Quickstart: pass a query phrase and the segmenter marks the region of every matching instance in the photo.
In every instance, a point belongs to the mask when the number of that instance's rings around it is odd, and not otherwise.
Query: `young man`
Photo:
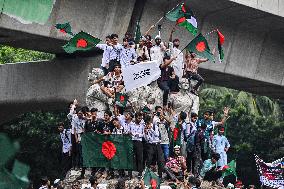
[[[163,58],[163,62],[160,66],[161,71],[161,75],[159,79],[157,80],[159,88],[162,90],[163,90],[163,105],[164,109],[166,109],[168,98],[168,97],[170,90],[170,82],[169,84],[170,77],[172,74],[174,70],[173,69],[170,65],[176,58],[176,57],[171,58],[168,56],[167,56]]]
[[[145,37],[143,37],[139,40],[139,44],[136,44],[136,48],[135,46],[137,57],[137,63],[138,61],[141,62],[148,61],[150,59],[149,56],[148,50],[146,45],[146,41],[147,41]]]
[[[109,63],[110,59],[110,51],[111,51],[113,47],[110,45],[111,41],[111,36],[107,35],[109,36],[106,36],[105,40],[105,44],[97,44],[96,47],[104,51],[103,54],[102,59],[101,68],[103,71],[105,76],[106,75],[108,74]]]
[[[194,139],[193,151],[192,158],[193,165],[192,166],[192,172],[195,177],[197,177],[200,173],[201,168],[202,166],[203,158],[205,153],[204,153],[205,135],[206,126],[207,125],[203,124],[201,126],[196,132]]]
[[[176,74],[179,78],[182,78],[183,74],[183,62],[184,62],[183,58],[183,54],[180,49],[178,49],[180,44],[180,40],[178,39],[174,39],[172,42],[172,36],[175,31],[175,28],[172,29],[169,40],[169,47],[171,55],[171,57],[177,57],[177,59],[173,61],[172,65]]]
[[[122,67],[123,68],[135,63],[137,58],[137,55],[134,48],[132,48],[129,44],[129,42],[127,38],[124,38],[123,41],[123,47],[121,51],[120,62],[120,63]]]
[[[227,152],[230,147],[230,145],[227,139],[223,134],[224,134],[225,128],[223,127],[219,127],[218,130],[218,134],[213,136],[213,148],[214,152],[218,153],[220,155],[220,159],[218,161],[217,165],[218,167],[222,167],[226,165],[227,165]]]
[[[190,84],[190,80],[192,79],[197,80],[197,84],[195,85],[191,91],[193,94],[197,95],[197,91],[199,87],[203,82],[204,80],[197,72],[199,65],[200,64],[204,62],[208,61],[208,59],[205,59],[197,58],[196,54],[191,52],[188,55],[188,51],[185,56],[185,68],[186,76],[188,79]]]
[[[155,38],[155,44],[152,48],[151,46],[150,53],[151,61],[156,60],[158,65],[162,64],[163,62],[164,53],[166,49],[165,45],[161,42],[161,38],[158,34]]]
[[[187,114],[184,112],[180,112],[179,114],[175,115],[173,119],[174,127],[175,128],[172,128],[173,137],[172,138],[172,147],[176,146],[177,145],[181,147],[181,154],[184,156],[186,156],[186,144],[185,142],[186,138],[185,133],[187,125],[185,121]]]
[[[159,112],[157,116],[159,115],[159,119],[154,123],[155,127],[158,127],[160,135],[161,144],[161,148],[162,148],[165,161],[167,161],[169,156],[169,147],[170,141],[169,137],[170,133],[170,124],[165,118],[165,114],[164,116],[163,112]]]
[[[147,167],[155,166],[157,161],[157,165],[158,163],[158,174],[161,180],[162,178],[162,174],[164,165],[164,161],[163,154],[160,142],[160,137],[159,128],[155,125],[152,124],[152,121],[150,116],[147,116],[145,122],[145,131],[144,129],[146,144],[147,142],[147,147],[146,152],[147,150],[147,156],[146,163]],[[157,160],[156,161],[152,161],[155,160]]]
[[[184,177],[184,171],[185,171],[187,167],[186,166],[186,161],[185,157],[181,155],[181,153],[180,146],[175,146],[174,149],[174,156],[169,158],[168,162],[166,163],[165,170],[166,173],[170,179],[176,182],[183,181]]]
[[[136,113],[135,116],[135,123],[130,125],[130,132],[132,137],[134,150],[134,162],[136,165],[138,173],[139,171],[138,177],[142,178],[143,164],[143,146],[142,139],[144,136],[144,132],[145,124],[143,120],[143,114],[141,113]],[[131,172],[129,176],[132,177],[132,173]]]
[[[103,120],[102,125],[100,129],[101,133],[105,135],[109,135],[113,132],[114,126],[111,120],[112,120],[112,112],[108,110],[106,111],[105,111]]]
[[[200,175],[203,179],[203,180],[212,181],[217,181],[220,177],[221,179],[222,174],[222,170],[217,168],[217,162],[220,158],[220,155],[217,153],[212,153],[212,155],[211,159],[208,159],[204,161],[203,166],[201,170]]]
[[[118,43],[118,35],[116,34],[111,34],[111,43],[108,43],[112,46],[112,50],[111,48],[109,55],[110,59],[109,64],[109,70],[107,71],[112,72],[114,69],[114,65],[116,64],[120,64],[121,52],[123,48],[121,44]]]
[[[71,150],[72,146],[71,141],[71,130],[69,129],[64,129],[64,125],[62,122],[58,124],[58,131],[60,132],[60,136],[62,144],[62,156],[61,163],[62,169],[61,174],[61,178],[65,178],[66,173],[72,166]]]
[[[104,80],[104,84],[101,87],[102,92],[106,94],[109,98],[115,98],[115,93],[118,92],[122,91],[123,87],[124,89],[124,84],[122,75],[121,68],[120,64],[115,64],[114,66],[114,70],[113,72],[109,72],[107,75],[96,81],[96,83],[100,83],[100,81]]]
[[[198,118],[198,115],[195,113],[191,113],[191,115],[189,123],[188,122],[186,130],[187,146],[187,171],[192,173],[193,174],[195,172],[194,167],[195,161],[194,163],[194,158],[193,158],[195,154],[195,137],[197,130],[196,126],[196,122]]]

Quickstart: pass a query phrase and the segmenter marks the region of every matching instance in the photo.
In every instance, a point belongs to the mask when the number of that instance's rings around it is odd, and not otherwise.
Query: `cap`
[[[155,41],[157,39],[161,39],[160,35],[158,35],[155,37]]]
[[[181,146],[178,145],[174,146],[174,149],[180,149],[180,147]]]

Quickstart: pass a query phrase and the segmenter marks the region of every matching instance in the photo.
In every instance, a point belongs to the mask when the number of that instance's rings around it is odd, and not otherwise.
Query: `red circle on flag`
[[[152,178],[150,181],[150,182],[152,189],[156,189],[157,187],[157,181],[156,180]]]
[[[102,152],[105,157],[109,160],[113,158],[115,156],[116,152],[116,148],[114,144],[110,141],[105,141],[102,145]]]
[[[205,51],[206,47],[206,46],[204,41],[200,41],[202,42],[197,43],[196,47],[197,51],[201,52]]]
[[[120,96],[120,101],[124,101],[125,99],[125,97],[124,96]]]
[[[63,29],[60,29],[60,32],[65,33],[67,32]]]
[[[87,41],[84,39],[79,39],[77,42],[77,48],[85,48],[87,45]]]

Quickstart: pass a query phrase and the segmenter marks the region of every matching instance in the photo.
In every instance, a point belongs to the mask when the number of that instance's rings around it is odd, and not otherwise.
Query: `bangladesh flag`
[[[121,107],[125,107],[127,103],[128,98],[125,94],[121,93],[116,93],[115,96],[115,104]]]
[[[97,38],[96,38],[89,34],[82,31],[77,34],[71,39],[70,40],[67,44],[63,46],[63,49],[68,53],[72,53],[76,51],[86,51],[90,50],[96,46],[101,40]]]
[[[67,33],[68,34],[73,36],[74,34],[73,35],[71,27],[68,21],[67,23],[61,24],[56,24],[56,26],[55,27],[61,32],[65,34]]]
[[[213,55],[210,50],[208,43],[204,36],[201,33],[191,41],[186,47],[186,48],[188,51],[193,52],[202,57],[207,58],[211,61],[215,62]]]
[[[133,164],[133,143],[130,136],[122,135],[102,135],[94,133],[86,133],[82,136],[81,145],[82,143],[83,165],[85,167],[104,167],[118,169],[127,169],[132,170],[134,165]]]
[[[225,177],[233,174],[234,175],[237,177],[236,168],[236,161],[234,160],[232,160],[229,164],[224,166],[223,169],[222,177],[224,178]]]
[[[198,30],[197,29],[197,22],[195,17],[192,11],[190,10],[186,10],[184,3],[182,3],[182,4],[172,11],[171,11],[166,14],[166,18],[167,18],[171,21],[175,21],[177,25],[184,27],[191,33],[195,36],[196,36]]]
[[[218,43],[219,58],[220,62],[222,62],[224,58],[224,53],[222,47],[223,43],[224,45],[225,38],[223,34],[217,29]]]
[[[134,39],[136,44],[138,44],[140,40],[141,37],[140,24],[138,20],[136,23],[135,35],[135,39]]]
[[[176,122],[175,128],[174,128],[172,133],[173,147],[177,145],[180,146],[181,146],[181,137],[182,127],[177,123]]]
[[[144,184],[150,188],[148,189],[159,189],[160,187],[160,180],[158,176],[148,168],[146,166],[145,172],[143,178],[144,176]]]

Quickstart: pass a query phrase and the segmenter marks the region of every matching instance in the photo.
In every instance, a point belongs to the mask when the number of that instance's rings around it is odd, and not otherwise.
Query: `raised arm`
[[[151,27],[145,32],[144,36],[147,36],[154,27],[155,29],[155,25],[151,25],[153,26],[149,26]]]
[[[172,63],[172,61],[176,60],[176,57],[173,57],[169,59],[165,59],[164,61],[165,62],[161,64],[161,68],[165,68],[166,67]]]

